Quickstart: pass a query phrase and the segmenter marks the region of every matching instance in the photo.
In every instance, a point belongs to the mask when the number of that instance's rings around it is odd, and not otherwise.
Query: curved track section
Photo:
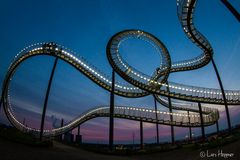
[[[199,113],[199,107],[197,103],[182,101],[177,100],[173,99],[171,101],[171,108],[175,110],[187,111]],[[161,104],[166,107],[169,108],[168,99],[166,97],[160,96],[155,96],[156,100]],[[202,112],[203,114],[207,114],[217,109],[215,109],[207,107],[201,106],[202,108]]]
[[[107,57],[113,69],[125,80],[130,84],[127,84],[116,82],[114,93],[121,96],[132,98],[141,97],[153,94],[158,97],[159,101],[166,106],[168,106],[167,102],[162,99],[161,101],[159,96],[163,96],[186,101],[219,104],[224,104],[221,91],[222,90],[216,89],[191,86],[170,82],[166,83],[169,74],[172,72],[184,71],[196,69],[208,64],[211,59],[213,51],[208,41],[193,25],[193,15],[196,2],[195,0],[183,0],[177,1],[178,9],[178,16],[184,31],[189,39],[198,46],[204,52],[199,56],[192,59],[179,62],[171,62],[171,59],[167,49],[159,39],[149,33],[138,30],[125,30],[114,35],[110,40],[107,46]],[[5,112],[9,120],[14,126],[23,131],[30,131],[39,133],[39,131],[25,126],[15,118],[10,102],[9,87],[11,80],[19,65],[26,60],[34,56],[47,55],[57,57],[68,63],[86,76],[95,83],[106,90],[111,91],[112,82],[110,77],[106,75],[77,54],[74,52],[60,45],[53,43],[39,43],[25,48],[17,55],[15,57],[8,69],[3,86],[3,103]],[[161,63],[152,76],[149,76],[136,69],[127,63],[121,56],[120,49],[121,43],[130,38],[139,38],[151,44],[161,55]],[[172,122],[166,119],[162,118],[161,111],[157,111],[158,113],[150,109],[146,109],[142,110],[134,107],[127,108],[118,108],[119,112],[114,114],[115,117],[127,118],[136,120],[145,119],[146,122],[157,123],[169,125],[183,126],[199,126],[200,123],[199,118],[196,114],[191,114],[189,117],[182,113],[174,113],[164,112],[168,115],[176,116]],[[81,116],[76,120],[74,120],[65,126],[51,130],[44,130],[43,136],[54,136],[65,132],[75,127],[84,121],[91,118],[84,118]],[[210,125],[215,123],[219,117],[217,109],[208,108],[204,107],[204,125]],[[225,92],[228,104],[235,105],[240,105],[240,91],[226,90]],[[109,116],[108,112],[103,115],[103,111],[110,110],[107,108],[99,108],[96,110],[92,110],[88,112],[88,117],[101,116],[99,115]],[[185,107],[177,104],[174,109],[183,110],[189,110],[197,113],[196,106],[195,105],[185,105]],[[185,121],[190,118],[191,116],[196,117],[196,120]],[[135,112],[132,116],[128,113],[134,110]],[[156,119],[156,114],[160,115],[159,120]],[[144,114],[148,114],[152,116],[145,116]],[[125,112],[120,114],[120,110]],[[155,114],[155,119],[152,115]],[[102,112],[98,114],[97,111]]]
[[[187,127],[191,126],[192,127],[200,127],[201,123],[199,114],[192,114],[189,116],[185,113],[174,113],[164,112],[159,110],[157,111],[147,108],[132,107],[126,106],[115,106],[114,117],[117,118],[126,119],[151,123],[176,126]],[[49,130],[45,130],[44,132],[44,136],[54,136],[59,135],[67,131],[71,130],[75,128],[79,125],[91,119],[98,117],[109,117],[110,115],[109,110],[109,106],[100,106],[87,111],[83,113],[76,119],[71,122],[63,127],[55,129]],[[208,126],[214,124],[218,119],[219,118],[217,113],[209,113],[204,115],[204,126]],[[38,135],[40,131],[41,130],[33,129],[19,124],[18,128],[20,128],[26,132],[31,133]],[[172,115],[174,121],[170,121],[169,116]],[[157,113],[157,117],[156,119],[156,115]]]

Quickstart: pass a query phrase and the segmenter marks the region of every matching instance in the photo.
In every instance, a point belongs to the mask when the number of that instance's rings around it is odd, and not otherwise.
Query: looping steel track
[[[207,39],[194,27],[193,18],[196,0],[177,0],[177,11],[180,22],[184,31],[188,38],[202,50],[202,54],[197,57],[188,60],[175,62],[171,62],[170,54],[164,44],[156,37],[144,31],[138,30],[128,30],[122,31],[116,34],[109,40],[106,51],[108,60],[115,72],[119,74],[129,84],[115,82],[115,88],[114,93],[121,96],[132,98],[147,96],[151,94],[155,96],[158,101],[168,108],[168,103],[164,97],[169,97],[180,100],[189,101],[189,102],[173,103],[173,109],[187,111],[198,112],[197,106],[190,102],[195,102],[215,104],[224,104],[222,93],[220,89],[207,88],[185,85],[172,82],[166,82],[170,73],[197,69],[202,67],[209,63],[213,54],[213,50]],[[20,64],[33,56],[46,55],[57,57],[70,64],[79,71],[95,83],[106,90],[111,91],[112,82],[110,77],[101,72],[95,67],[74,52],[58,44],[52,43],[38,43],[25,48],[15,57],[10,66],[6,75],[3,87],[3,103],[5,112],[9,120],[15,127],[24,132],[32,132],[39,135],[40,130],[35,129],[25,126],[15,118],[10,102],[9,85],[14,74]],[[181,112],[172,113],[152,110],[148,108],[143,108],[124,106],[115,106],[114,117],[122,118],[153,123],[186,127],[197,127],[201,126],[201,122],[199,114],[195,113],[188,115]],[[138,38],[151,44],[161,55],[161,64],[152,75],[146,75],[128,64],[121,56],[119,49],[122,42],[130,38]],[[76,119],[72,121],[65,126],[50,130],[44,130],[43,136],[55,136],[61,134],[74,128],[80,124],[92,118],[109,116],[109,106],[102,106],[90,110],[82,114]],[[212,108],[202,107],[204,124],[206,126],[215,124],[219,117],[219,113],[217,109]],[[227,99],[227,103],[233,105],[240,105],[240,91],[234,90],[226,90],[225,93]],[[174,118],[171,122],[169,119],[169,114]]]

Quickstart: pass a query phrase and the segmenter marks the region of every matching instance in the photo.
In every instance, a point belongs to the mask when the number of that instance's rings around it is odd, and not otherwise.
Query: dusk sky
[[[59,0],[1,0],[0,5],[0,84],[2,85],[7,69],[11,61],[20,50],[29,45],[40,42],[55,42],[75,51],[104,73],[111,75],[112,68],[108,62],[105,51],[107,43],[113,34],[126,29],[139,29],[151,33],[161,40],[167,47],[173,61],[189,59],[200,54],[201,50],[194,45],[185,35],[178,20],[176,0]],[[197,28],[210,42],[214,50],[214,58],[219,70],[225,89],[240,90],[240,53],[240,23],[219,0],[199,0],[196,6],[194,21]],[[63,118],[66,123],[75,118],[83,112],[94,107],[102,105],[109,105],[110,93],[95,84],[82,74],[68,64],[60,60],[56,68],[47,109],[46,128],[50,128],[52,124],[52,116],[59,119]],[[28,126],[40,128],[41,113],[47,86],[54,58],[47,56],[39,56],[29,59],[22,64],[15,74],[10,87],[11,100],[14,112],[20,122],[25,118]],[[146,74],[150,74],[159,66],[160,58],[156,51],[144,42],[130,43],[123,46],[125,51],[122,56],[128,63]],[[217,79],[211,63],[201,69],[170,74],[169,81],[198,86],[216,88],[220,88]],[[108,143],[108,118],[96,118],[81,125],[81,132],[84,142]],[[132,143],[132,134],[135,134],[135,141],[139,142],[139,122],[119,119],[115,119],[115,143]],[[154,108],[152,95],[141,98],[133,99],[116,96],[116,105],[125,105]],[[154,124],[144,123],[144,142],[155,142],[156,133]],[[229,106],[233,126],[240,123],[240,106]],[[170,126],[159,125],[160,142],[170,141]],[[220,129],[227,128],[225,111],[223,106],[214,106],[220,109]],[[184,139],[188,132],[188,128],[175,127],[176,139]],[[0,122],[9,124],[1,106]],[[240,0],[229,0],[236,8],[240,9]],[[216,126],[205,127],[207,133],[216,132]],[[193,129],[195,136],[200,135],[200,129]],[[167,111],[168,109],[158,104],[158,109]],[[118,75],[118,81],[123,81]],[[202,104],[210,107],[214,105]]]

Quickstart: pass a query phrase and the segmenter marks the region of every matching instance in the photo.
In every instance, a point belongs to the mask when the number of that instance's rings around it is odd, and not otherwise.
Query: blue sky
[[[0,83],[2,84],[7,69],[14,56],[23,48],[36,42],[55,42],[74,50],[106,74],[110,75],[111,68],[107,60],[105,51],[108,40],[117,32],[127,29],[141,29],[158,37],[167,47],[173,61],[188,59],[201,54],[200,50],[188,40],[183,32],[177,17],[175,0],[95,0],[91,1],[85,0],[34,0],[1,0],[0,5]],[[240,89],[239,59],[240,41],[239,23],[219,0],[202,0],[197,3],[194,22],[196,26],[209,40],[214,50],[214,58],[220,72],[225,89]],[[59,61],[53,83],[47,113],[49,117],[53,115],[58,118],[63,118],[68,121],[90,108],[100,105],[109,104],[109,93],[98,86],[65,62]],[[25,117],[28,125],[39,128],[41,108],[43,106],[44,96],[54,59],[47,56],[41,57],[35,57],[24,62],[15,74],[11,87],[11,98],[17,117],[21,120]],[[134,44],[127,44],[122,58],[138,69],[149,74],[159,65],[159,55],[151,48],[142,42]],[[199,86],[219,88],[217,80],[211,64],[209,64],[203,68],[192,71],[175,73],[170,75],[170,81]],[[98,118],[82,125],[81,129],[84,142],[107,142],[108,134],[108,118]],[[139,122],[116,119],[115,140],[119,142],[130,143],[133,133],[139,138]],[[134,105],[142,107],[153,107],[153,96],[135,99],[129,99],[116,96],[116,105]],[[145,142],[155,142],[155,125],[144,123]],[[160,125],[160,141],[170,140],[170,127]],[[230,107],[233,125],[240,124],[239,115],[240,107]],[[176,128],[176,138],[184,138],[188,130]],[[220,129],[227,128],[224,112],[221,112]],[[215,126],[207,127],[207,132],[215,131]],[[240,6],[240,0],[235,0],[233,6]],[[8,123],[3,117],[3,111],[1,111],[1,122]],[[50,126],[50,118],[48,118],[46,127]],[[195,129],[196,136],[200,134],[199,129]],[[159,105],[159,109],[168,110]],[[94,132],[97,127],[99,132]]]

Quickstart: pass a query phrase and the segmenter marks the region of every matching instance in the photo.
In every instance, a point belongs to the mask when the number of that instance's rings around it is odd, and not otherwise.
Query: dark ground
[[[216,148],[212,149],[208,149],[208,158],[207,155],[207,150],[202,151],[198,149],[190,148],[182,148],[166,152],[155,153],[149,154],[139,155],[125,156],[121,156],[105,155],[91,152],[78,148],[73,147],[54,141],[53,146],[48,148],[40,147],[35,147],[14,142],[1,138],[0,139],[0,160],[43,160],[41,159],[48,160],[48,159],[55,160],[55,159],[62,160],[157,160],[155,159],[164,160],[196,160],[215,159],[213,160],[223,159],[224,154],[218,154],[222,149],[222,153],[234,153],[233,157],[224,158],[227,160],[240,160],[240,140],[234,142],[221,147]],[[201,158],[200,153],[204,151],[204,158]],[[212,158],[209,157],[212,156]]]

